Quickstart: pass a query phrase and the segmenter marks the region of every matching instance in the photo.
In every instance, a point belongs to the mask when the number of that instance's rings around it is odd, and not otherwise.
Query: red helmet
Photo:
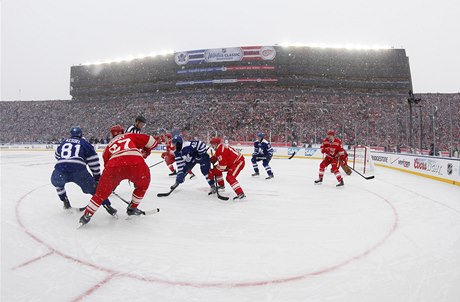
[[[125,133],[124,132],[124,130],[122,126],[120,125],[115,125],[113,126],[112,126],[110,130],[113,137],[117,136],[117,135]]]
[[[222,143],[222,139],[218,137],[215,137],[211,139],[210,142],[211,145],[218,145]]]
[[[327,135],[333,135],[334,137],[335,133],[334,130],[328,130]]]
[[[168,133],[164,135],[166,136],[165,137],[170,140],[172,139],[172,135]]]

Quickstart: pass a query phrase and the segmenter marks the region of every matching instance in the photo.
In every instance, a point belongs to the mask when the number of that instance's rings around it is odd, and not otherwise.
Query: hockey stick
[[[288,158],[287,159],[289,160],[293,158],[296,154],[296,151],[294,151],[292,155]],[[284,158],[274,158],[277,159],[286,159]]]
[[[113,196],[114,195],[124,202],[129,205],[130,203],[122,197],[119,195],[114,191],[112,191]]]
[[[362,177],[367,180],[373,179],[376,177],[374,176],[367,176],[367,177],[359,172],[357,171],[353,168],[349,166],[351,170],[352,170]]]
[[[146,211],[141,210],[143,216],[144,215],[149,215],[154,214],[159,212],[161,210],[158,208],[155,209]],[[125,199],[118,194],[114,191],[111,193],[114,195],[124,202],[129,205],[130,203]]]
[[[151,168],[160,164],[165,161],[163,160],[160,161],[154,164],[149,166],[149,168]]]
[[[229,197],[224,196],[220,195],[218,188],[217,177],[218,176],[214,176],[215,185],[216,189],[216,194],[219,199],[224,200],[229,200]],[[216,164],[212,163],[213,167],[213,169],[215,169],[215,165]],[[211,149],[211,153],[212,157],[214,155]]]
[[[222,200],[229,200],[229,197],[224,196],[220,195],[218,186],[217,182],[217,178],[215,175],[214,180],[215,180],[216,192],[217,197]]]
[[[159,193],[158,192],[157,197],[165,197],[170,195],[179,185],[179,183],[175,183],[175,184],[171,186],[170,191],[166,193]]]

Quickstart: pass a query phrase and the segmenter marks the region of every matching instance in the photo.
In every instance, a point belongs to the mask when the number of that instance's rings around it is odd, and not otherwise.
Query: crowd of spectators
[[[162,129],[181,131],[187,140],[192,138],[207,140],[212,136],[219,135],[230,141],[253,141],[257,132],[263,131],[272,142],[303,145],[317,144],[324,138],[327,129],[334,129],[346,144],[362,144],[382,147],[389,151],[398,151],[404,148],[411,148],[415,152],[425,149],[429,150],[432,143],[436,150],[446,150],[452,153],[460,147],[460,94],[418,94],[422,101],[412,108],[412,136],[409,132],[409,106],[406,95],[378,94],[303,90],[296,88],[259,88],[203,89],[101,97],[97,99],[87,100],[31,101],[0,102],[1,116],[1,134],[0,143],[55,143],[66,137],[71,126],[80,125],[86,138],[95,143],[107,143],[110,125],[118,123],[128,127],[140,113],[149,120],[144,130],[149,133],[154,133]]]

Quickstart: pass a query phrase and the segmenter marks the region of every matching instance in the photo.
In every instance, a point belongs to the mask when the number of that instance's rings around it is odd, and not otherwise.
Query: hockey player
[[[71,205],[65,189],[65,184],[71,182],[75,183],[81,188],[84,193],[93,195],[96,191],[97,184],[100,178],[100,169],[99,158],[94,148],[86,139],[82,137],[82,129],[79,127],[72,127],[70,130],[70,137],[62,141],[55,153],[55,157],[58,161],[55,166],[51,178],[51,182],[55,187],[59,197],[63,203],[64,209],[70,209]],[[104,199],[102,203],[109,214],[115,216],[118,211],[111,206],[109,199]],[[91,169],[92,175],[87,171],[87,166]]]
[[[351,169],[348,165],[348,154],[344,148],[344,154],[343,158],[339,160],[339,164],[343,170],[347,175],[351,175],[352,174],[352,170]]]
[[[146,118],[140,115],[138,116],[137,116],[135,120],[135,124],[134,124],[130,126],[126,129],[126,133],[137,133],[137,134],[141,133],[142,128],[145,126],[146,122]]]
[[[161,156],[164,160],[171,172],[168,176],[173,176],[177,175],[177,172],[174,167],[175,157],[174,152],[176,148],[174,144],[172,144],[172,135],[168,133],[169,134],[165,134],[165,139],[166,151],[161,154]],[[187,171],[190,175],[190,179],[194,177],[195,176],[193,172],[191,171]]]
[[[254,171],[253,176],[259,176],[259,170],[257,162],[261,160],[263,165],[268,175],[265,179],[270,179],[274,177],[274,175],[269,164],[270,161],[273,155],[273,149],[268,141],[264,139],[264,133],[260,132],[257,135],[258,139],[254,143],[254,151],[252,155],[251,161],[253,165]]]
[[[322,183],[325,169],[330,163],[332,166],[332,171],[335,175],[339,183],[335,186],[340,187],[344,185],[343,179],[338,169],[338,161],[346,162],[344,151],[341,140],[335,137],[335,133],[332,129],[327,132],[327,138],[324,139],[321,146],[321,151],[325,156],[323,160],[320,164],[319,173],[319,179],[313,181],[317,184]]]
[[[167,165],[171,172],[169,175],[172,176],[176,175],[177,173],[173,165],[175,161],[175,158],[174,153],[175,147],[172,143],[172,137],[169,133],[165,135],[165,139],[166,151],[161,154],[161,156],[164,160],[166,165]]]
[[[123,134],[125,130],[119,125],[115,125],[111,127],[112,139],[104,150],[103,157],[105,168],[100,179],[96,192],[92,197],[85,210],[84,214],[80,219],[80,223],[83,225],[88,223],[101,204],[103,200],[109,196],[122,180],[127,179],[134,183],[135,188],[133,192],[131,201],[127,208],[127,215],[140,215],[145,213],[137,208],[142,200],[149,186],[150,180],[150,170],[144,160],[157,145],[161,141],[161,137],[155,137],[145,134],[127,133]]]
[[[214,179],[210,179],[208,175],[210,170],[210,159],[207,153],[208,147],[204,142],[200,141],[186,141],[185,143],[180,135],[175,135],[172,139],[172,143],[175,145],[176,149],[174,152],[175,156],[175,160],[177,165],[177,172],[175,185],[171,186],[171,190],[173,190],[180,184],[184,182],[185,174],[189,171],[191,171],[196,164],[199,164],[202,173],[211,188],[211,193],[215,193],[216,189]]]
[[[343,149],[344,153],[344,156],[340,159],[337,162],[337,168],[341,167],[344,172],[348,175],[350,175],[352,174],[352,170],[350,168],[347,163],[348,159],[348,154],[345,149]],[[332,168],[331,169],[331,173],[333,173]]]
[[[245,160],[241,153],[230,146],[223,144],[221,138],[215,137],[210,140],[210,144],[215,151],[215,154],[211,157],[210,161],[214,164],[218,163],[211,171],[208,176],[212,178],[216,177],[218,186],[223,188],[224,184],[222,172],[227,172],[226,180],[230,185],[234,191],[238,195],[233,198],[235,200],[241,200],[246,198],[246,197],[239,183],[236,178],[243,169],[245,165]]]

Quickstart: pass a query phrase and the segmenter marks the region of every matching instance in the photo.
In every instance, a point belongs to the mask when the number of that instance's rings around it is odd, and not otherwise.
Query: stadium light
[[[153,52],[148,55],[144,55],[144,54],[136,56],[132,55],[128,55],[128,56],[124,58],[120,58],[109,60],[104,61],[88,62],[83,63],[82,65],[94,65],[107,64],[114,63],[127,62],[138,59],[143,59],[149,57],[163,56],[171,54],[175,53],[174,52],[173,50],[163,50],[159,52]]]

